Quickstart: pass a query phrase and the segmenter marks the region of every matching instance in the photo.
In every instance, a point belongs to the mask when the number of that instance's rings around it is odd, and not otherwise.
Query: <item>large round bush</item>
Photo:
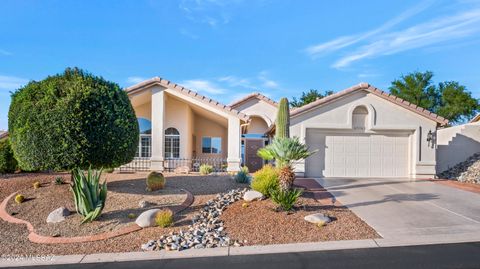
[[[106,167],[116,167],[132,160],[137,148],[139,136],[139,129],[135,114],[127,95],[117,84],[75,68],[67,68],[64,73],[51,76],[39,82],[33,81],[18,90],[13,94],[9,112],[9,130],[12,148],[15,156],[21,169],[26,171],[41,170],[61,170],[76,167],[85,168],[91,165],[93,168]]]
[[[5,173],[11,173],[15,171],[17,167],[17,162],[14,157],[13,154],[8,138],[4,139],[0,139],[0,174]]]

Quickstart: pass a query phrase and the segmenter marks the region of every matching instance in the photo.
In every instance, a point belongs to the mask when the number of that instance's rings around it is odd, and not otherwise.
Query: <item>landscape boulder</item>
[[[160,211],[160,209],[152,209],[145,211],[138,216],[135,222],[137,225],[143,228],[156,226],[155,220],[155,216],[158,211]]]
[[[304,220],[311,223],[316,224],[325,224],[331,222],[331,220],[329,217],[322,213],[317,213],[315,214],[311,214],[304,217]]]
[[[70,211],[66,208],[64,207],[60,207],[51,212],[48,216],[46,221],[48,222],[46,223],[58,223],[64,221],[66,217],[70,215]]]
[[[246,192],[245,193],[243,196],[243,200],[247,201],[248,202],[254,201],[256,200],[260,200],[264,198],[263,194],[257,191],[253,190],[250,190]]]

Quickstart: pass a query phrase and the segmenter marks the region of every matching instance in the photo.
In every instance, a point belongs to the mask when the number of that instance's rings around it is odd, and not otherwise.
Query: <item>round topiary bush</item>
[[[117,84],[75,68],[67,68],[64,73],[51,76],[39,82],[33,81],[18,90],[13,94],[9,112],[9,133],[14,154],[21,169],[26,171],[43,170],[62,170],[76,167],[85,168],[116,167],[131,161],[137,149],[139,136],[139,129],[135,114],[127,95]]]
[[[161,189],[163,189],[166,183],[166,180],[162,173],[161,173],[153,171],[149,173],[146,180],[147,190],[148,191],[155,191]]]
[[[14,173],[17,167],[17,162],[14,157],[10,144],[8,137],[7,139],[0,140],[0,174],[7,173]]]

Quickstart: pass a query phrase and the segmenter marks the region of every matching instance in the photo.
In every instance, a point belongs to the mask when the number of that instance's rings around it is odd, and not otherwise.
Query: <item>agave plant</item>
[[[77,213],[81,214],[84,218],[82,223],[93,221],[100,216],[105,204],[107,196],[107,188],[106,181],[100,184],[100,178],[103,170],[92,170],[90,167],[87,172],[77,168],[72,170],[72,182],[71,189],[74,195],[74,200]]]
[[[289,191],[291,188],[295,179],[295,175],[292,166],[295,162],[307,158],[317,151],[310,151],[308,147],[305,144],[301,143],[297,137],[290,138],[286,137],[276,137],[272,142],[272,143],[261,149],[256,153],[265,160],[275,160],[275,164],[279,170],[279,184],[282,191]]]

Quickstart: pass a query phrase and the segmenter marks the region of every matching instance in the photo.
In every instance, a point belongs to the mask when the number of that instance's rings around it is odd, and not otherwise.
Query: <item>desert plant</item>
[[[266,165],[261,169],[254,173],[252,180],[250,185],[252,189],[257,191],[261,193],[268,198],[269,194],[269,190],[272,188],[276,188],[278,185],[278,170],[274,167],[270,165]]]
[[[290,211],[293,207],[302,193],[302,190],[297,188],[295,189],[286,190],[286,191],[281,188],[271,188],[269,191],[272,201],[276,203],[280,208],[281,209],[285,211]]]
[[[277,115],[275,125],[275,137],[282,138],[289,138],[290,118],[289,107],[289,103],[287,98],[282,98],[279,103]]]
[[[237,183],[245,184],[249,183],[250,179],[250,177],[247,172],[246,174],[244,171],[238,171],[234,178]]]
[[[103,170],[94,170],[91,168],[86,172],[78,168],[72,170],[72,182],[71,189],[74,195],[74,200],[77,213],[78,213],[84,217],[82,223],[94,221],[93,220],[100,216],[105,204],[107,196],[107,185],[106,181],[100,184],[100,178]]]
[[[15,202],[18,204],[23,203],[25,199],[23,195],[19,194],[18,193],[15,197]]]
[[[61,74],[50,76],[40,81],[32,81],[13,93],[8,116],[8,123],[9,137],[15,157],[20,168],[25,171],[48,170],[67,170],[78,167],[86,169],[90,166],[94,168],[107,167],[116,167],[129,162],[134,158],[138,146],[139,134],[139,127],[135,113],[126,92],[117,84],[96,76],[77,68],[68,68]]]
[[[9,138],[0,140],[0,174],[5,173],[14,173],[17,167],[17,162],[15,158],[14,157],[10,142]]]
[[[41,183],[37,181],[32,184],[34,189],[37,189],[41,187]]]
[[[163,228],[171,226],[173,223],[173,212],[170,210],[159,210],[155,215],[155,221],[156,225]]]
[[[295,179],[295,175],[292,166],[295,162],[307,158],[317,151],[310,151],[307,145],[301,143],[297,137],[289,138],[283,138],[279,137],[272,140],[272,143],[261,149],[257,152],[258,156],[266,160],[275,160],[276,165],[279,170],[279,178],[280,186],[283,191],[290,190]]]
[[[127,216],[128,219],[133,219],[137,217],[137,215],[133,213],[129,213]]]
[[[103,170],[107,173],[113,173],[114,172],[114,168],[106,168]]]
[[[55,182],[54,180],[55,185],[61,185],[65,183],[64,179],[61,177],[59,176],[55,178]]]
[[[163,174],[159,172],[153,171],[149,173],[146,180],[147,190],[148,191],[154,191],[158,190],[163,189],[166,183],[166,180]]]
[[[199,171],[201,175],[207,175],[212,173],[213,171],[213,166],[208,164],[202,164],[201,166],[200,164]]]

